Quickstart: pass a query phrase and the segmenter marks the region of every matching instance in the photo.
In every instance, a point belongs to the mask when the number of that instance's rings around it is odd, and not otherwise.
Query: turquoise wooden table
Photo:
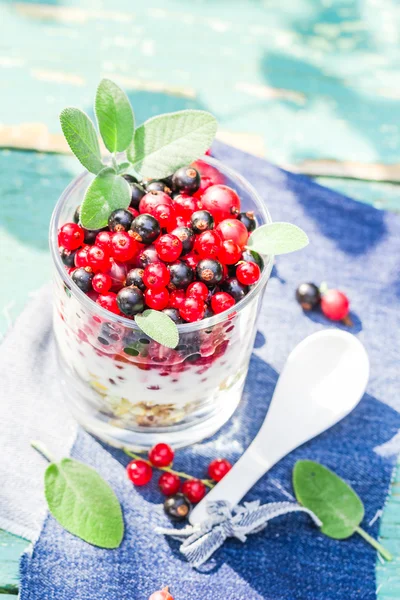
[[[138,122],[154,114],[191,107],[211,110],[220,121],[219,138],[248,151],[263,156],[296,172],[308,173],[320,182],[377,207],[399,211],[400,154],[399,139],[400,107],[399,42],[400,4],[386,0],[303,0],[283,3],[279,0],[194,0],[189,4],[181,0],[105,0],[96,4],[89,0],[50,0],[44,3],[8,1],[0,3],[2,30],[0,45],[0,245],[1,256],[0,331],[3,335],[23,307],[31,293],[50,278],[51,271],[47,243],[47,224],[57,197],[79,168],[66,151],[58,124],[58,114],[65,105],[75,105],[90,111],[95,88],[102,75],[112,78],[126,89],[133,103]],[[393,563],[377,564],[378,598],[392,600],[400,598],[400,466],[394,476],[392,492],[381,521],[380,536],[395,556]],[[18,589],[18,560],[27,542],[0,531],[0,592],[15,596]]]

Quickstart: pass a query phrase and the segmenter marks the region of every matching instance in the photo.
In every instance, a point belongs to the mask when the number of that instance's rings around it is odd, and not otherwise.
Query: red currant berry
[[[76,251],[76,253],[74,259],[74,263],[77,268],[81,268],[80,267],[84,268],[88,266],[88,256],[87,256],[90,246],[86,245]]]
[[[136,210],[136,209],[132,207],[128,207],[127,210],[132,214],[133,218],[136,218],[139,214],[138,210]]]
[[[83,244],[84,240],[84,230],[80,226],[75,223],[65,223],[60,229],[58,235],[58,245],[63,247],[69,250],[74,250],[78,248]]]
[[[152,467],[146,462],[142,460],[132,460],[126,467],[127,474],[132,483],[137,486],[141,486],[145,485],[151,481],[152,475]]]
[[[160,259],[166,262],[173,262],[181,255],[183,247],[180,239],[174,235],[170,234],[166,234],[161,236],[156,240],[155,245],[158,255]]]
[[[108,251],[105,249],[94,245],[89,248],[87,254],[87,258],[88,266],[96,273],[103,271],[107,271],[111,266],[110,257]]]
[[[148,600],[174,600],[174,599],[171,595],[168,590],[168,586],[162,590],[158,591],[157,591],[150,596]]]
[[[109,251],[110,254],[111,252],[111,242],[113,235],[114,234],[110,231],[102,231],[97,234],[95,242],[95,245],[99,247],[104,248]]]
[[[176,214],[184,219],[189,220],[193,213],[201,208],[201,205],[199,200],[192,196],[188,196],[184,194],[180,194],[174,198],[173,203],[176,213]]]
[[[190,253],[182,257],[182,260],[189,266],[193,269],[195,269],[197,265],[200,260],[200,257],[196,254],[194,252],[190,252]]]
[[[321,309],[324,315],[328,318],[335,321],[339,321],[346,318],[348,316],[350,303],[346,295],[342,292],[338,290],[333,289],[329,290],[322,295],[321,302]]]
[[[105,273],[110,276],[112,280],[112,288],[119,290],[123,286],[127,276],[128,269],[126,263],[120,263],[111,258],[111,265],[110,269]]]
[[[206,190],[201,199],[202,204],[204,209],[208,210],[213,216],[216,223],[218,223],[230,217],[236,217],[240,212],[240,199],[235,190],[225,185],[213,185]]]
[[[245,225],[239,220],[230,218],[223,221],[217,226],[217,230],[222,240],[230,240],[234,242],[241,248],[243,248],[247,242],[249,234],[247,229]]]
[[[177,289],[179,290],[174,290],[170,292],[169,301],[169,307],[179,309],[182,305],[185,299],[186,299],[185,292],[182,290]]]
[[[124,231],[119,231],[113,235],[111,242],[111,249],[112,255],[116,260],[124,262],[129,261],[133,258],[139,248],[137,243],[130,234]]]
[[[149,459],[152,464],[157,467],[166,467],[172,464],[174,457],[174,452],[172,448],[168,444],[164,443],[157,443],[149,452]]]
[[[163,204],[159,204],[153,209],[151,213],[158,221],[160,225],[161,229],[167,230],[169,232],[173,230],[176,226],[176,217],[174,207],[171,205]]]
[[[191,503],[195,504],[201,501],[204,497],[206,493],[206,488],[203,482],[198,479],[192,479],[184,482],[182,486],[182,491],[184,495],[188,498]]]
[[[179,312],[181,316],[185,321],[190,322],[195,322],[200,320],[204,317],[205,307],[204,301],[196,297],[187,297],[179,308]]]
[[[204,283],[197,281],[195,281],[189,285],[186,291],[187,298],[188,297],[193,297],[197,298],[202,301],[205,302],[208,296],[209,291],[207,287]]]
[[[220,236],[217,232],[212,230],[208,230],[197,236],[195,241],[194,248],[195,252],[202,258],[216,258],[218,255],[222,244]]]
[[[210,478],[217,482],[219,482],[227,473],[232,467],[231,463],[225,459],[215,459],[209,464],[208,469],[208,474]]]
[[[150,288],[145,291],[145,301],[147,306],[152,309],[161,311],[168,306],[169,300],[169,295],[168,290],[164,288],[155,290]]]
[[[161,191],[151,191],[144,195],[139,204],[139,212],[143,214],[145,213],[152,214],[153,209],[157,206],[161,204],[166,205],[171,205],[172,201],[171,197],[167,194]]]
[[[105,294],[100,294],[95,302],[103,308],[117,315],[121,315],[117,302],[117,296],[114,292],[109,292]]]
[[[211,307],[215,314],[218,314],[225,311],[230,309],[235,303],[234,298],[225,292],[217,292],[212,296],[211,301]]]
[[[160,262],[161,263],[153,263],[145,267],[143,275],[143,281],[146,287],[158,290],[166,287],[170,281],[170,273],[168,269],[165,264]]]
[[[104,273],[97,273],[93,278],[92,282],[92,286],[94,290],[100,294],[105,294],[111,289],[112,285],[112,280],[110,276]]]
[[[236,277],[241,284],[248,285],[252,285],[256,283],[260,277],[260,272],[261,274],[260,268],[256,263],[242,262],[237,266],[236,273]]]
[[[241,258],[242,252],[240,247],[236,243],[231,240],[226,240],[222,242],[222,246],[218,255],[220,262],[224,264],[231,265],[236,264]]]
[[[161,492],[166,496],[171,496],[175,494],[179,491],[180,485],[181,484],[180,479],[176,474],[165,472],[160,477],[158,483]]]

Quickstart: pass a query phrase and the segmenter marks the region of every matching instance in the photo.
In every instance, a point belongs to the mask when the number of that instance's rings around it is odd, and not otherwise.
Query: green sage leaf
[[[81,206],[80,213],[80,220],[83,227],[87,229],[98,229],[107,226],[109,214],[113,211],[120,208],[126,208],[130,205],[131,196],[129,184],[122,176],[117,175],[112,168],[106,167],[97,175],[88,188]]]
[[[151,338],[157,342],[169,348],[173,349],[178,345],[179,339],[179,333],[176,325],[168,315],[158,311],[149,309],[135,316],[135,320],[140,329]]]
[[[114,492],[95,470],[80,462],[69,458],[64,458],[58,463],[50,463],[45,473],[45,495],[50,512],[63,528],[87,542],[103,548],[116,548],[120,545],[123,538],[124,528],[121,506]]]
[[[114,83],[107,79],[103,79],[98,86],[95,101],[95,110],[100,132],[106,147],[111,153],[125,151],[132,142],[134,131],[134,117],[132,108],[128,98],[123,90],[122,90]]]
[[[89,171],[96,174],[102,170],[104,166],[101,160],[100,148],[96,131],[92,122],[86,114],[77,108],[70,107],[63,110],[60,115],[60,120],[63,133],[72,151],[84,167]]]
[[[364,517],[364,506],[359,497],[348,484],[329,469],[318,463],[307,460],[301,460],[296,463],[293,472],[293,484],[296,497],[301,504],[315,513],[322,523],[321,531],[326,535],[335,539],[345,539],[353,534]]]
[[[261,226],[254,231],[249,238],[247,245],[248,248],[264,255],[276,255],[290,253],[301,249],[308,245],[309,241],[308,237],[304,231],[295,225],[283,222],[276,222]]]
[[[214,116],[205,111],[193,110],[184,110],[154,117],[148,120],[135,131],[134,140],[127,152],[128,158],[135,169],[144,177],[160,178],[168,176],[178,168],[189,164],[203,154],[209,148],[217,130],[217,122]]]

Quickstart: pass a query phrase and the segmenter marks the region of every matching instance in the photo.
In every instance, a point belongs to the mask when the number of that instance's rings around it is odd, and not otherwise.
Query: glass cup
[[[243,299],[228,311],[198,322],[178,325],[180,343],[174,351],[159,344],[143,333],[132,320],[110,313],[94,302],[73,284],[59,255],[57,237],[58,228],[66,222],[71,221],[76,208],[81,204],[85,192],[93,176],[85,172],[73,181],[62,194],[54,210],[50,227],[50,246],[55,267],[54,280],[54,329],[58,355],[60,383],[74,416],[84,428],[111,445],[133,449],[147,449],[159,442],[165,442],[176,448],[192,444],[215,433],[233,414],[240,401],[255,337],[257,316],[272,266],[273,257],[266,257],[260,279]],[[203,168],[237,191],[241,199],[242,210],[254,212],[258,225],[271,222],[269,214],[253,187],[237,173],[210,157],[202,158]],[[124,266],[118,266],[115,273],[115,277],[121,277],[118,268],[124,272]]]

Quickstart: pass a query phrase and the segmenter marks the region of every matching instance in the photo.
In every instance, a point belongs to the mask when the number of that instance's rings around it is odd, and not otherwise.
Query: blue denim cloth
[[[280,257],[267,288],[255,346],[242,404],[233,418],[213,439],[177,453],[175,468],[202,476],[210,459],[222,455],[235,462],[254,437],[264,417],[279,373],[289,352],[304,337],[324,327],[334,326],[317,313],[304,314],[294,300],[295,287],[302,281],[325,281],[346,291],[352,302],[353,330],[366,345],[371,361],[371,379],[367,393],[356,410],[342,422],[285,458],[251,490],[246,499],[264,502],[287,500],[292,492],[291,475],[294,462],[301,458],[313,459],[327,465],[351,483],[365,503],[364,527],[374,536],[378,535],[379,523],[368,524],[385,502],[395,458],[380,451],[380,447],[397,435],[400,425],[396,394],[398,390],[398,348],[400,279],[397,262],[400,255],[400,221],[398,217],[356,202],[315,184],[305,177],[290,174],[263,161],[217,143],[215,155],[242,173],[263,196],[275,221],[286,220],[298,224],[308,232],[311,242],[307,249],[294,255]],[[155,481],[145,488],[133,488],[112,457],[126,465],[129,459],[117,450],[106,451],[87,434],[80,431],[72,454],[98,469],[116,490],[123,506],[127,534],[119,549],[112,551],[95,548],[70,535],[49,516],[32,552],[23,558],[21,570],[21,600],[147,600],[152,592],[169,584],[175,600],[346,600],[375,598],[375,551],[357,535],[346,541],[334,541],[320,534],[307,515],[287,515],[275,520],[262,532],[249,538],[244,546],[239,540],[229,540],[201,570],[193,570],[178,553],[179,542],[154,535],[154,527],[167,525]]]

